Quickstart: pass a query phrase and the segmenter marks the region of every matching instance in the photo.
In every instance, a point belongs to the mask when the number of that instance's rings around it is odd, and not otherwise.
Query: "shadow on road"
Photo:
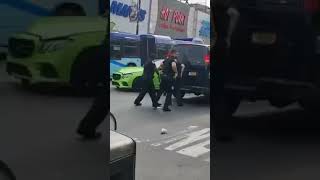
[[[293,109],[280,112],[261,113],[254,116],[244,115],[235,117],[231,120],[232,124],[234,136],[242,136],[240,135],[253,136],[262,139],[267,139],[275,141],[283,140],[297,142],[298,140],[302,142],[306,142],[309,140],[320,142],[320,126],[318,125],[319,117],[314,114],[309,113],[301,109]]]
[[[186,104],[190,104],[200,106],[210,106],[210,99],[208,97],[204,96],[195,96],[193,97],[187,97],[183,98],[183,102]],[[175,100],[175,98],[172,99]]]
[[[81,93],[77,92],[73,89],[70,87],[65,87],[53,85],[43,84],[39,84],[28,87],[24,87],[22,86],[18,83],[13,82],[11,83],[10,81],[10,86],[14,87],[17,90],[21,92],[23,92],[34,95],[50,96],[67,97],[93,97],[94,95],[94,93],[87,92],[83,92]]]

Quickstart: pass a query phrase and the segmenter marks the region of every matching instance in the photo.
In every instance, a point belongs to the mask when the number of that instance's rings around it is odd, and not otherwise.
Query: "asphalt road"
[[[320,159],[319,153],[320,149],[320,129],[317,122],[319,118],[312,117],[295,105],[286,109],[280,109],[272,108],[267,102],[243,103],[233,120],[235,142],[229,143],[217,143],[216,155],[210,159],[208,149],[209,139],[209,105],[206,99],[191,96],[187,98],[185,107],[173,107],[173,112],[165,113],[160,110],[152,110],[148,95],[143,102],[143,107],[133,107],[133,101],[137,94],[132,92],[123,92],[111,88],[111,109],[117,118],[119,127],[118,131],[134,138],[137,142],[137,164],[136,175],[138,180],[176,179],[197,180],[209,179],[209,161],[216,160],[216,170],[213,175],[216,180],[281,180],[285,179],[296,180],[306,179],[311,180],[319,180],[320,176],[318,172]],[[48,92],[31,91],[23,89],[17,85],[16,81],[7,76],[4,70],[2,62],[0,62],[0,134],[0,159],[8,163],[19,179],[41,179],[52,180],[77,179],[81,180],[94,179],[106,179],[106,136],[96,142],[83,142],[78,139],[74,132],[79,121],[84,115],[91,104],[91,97],[77,97],[67,90]],[[167,128],[168,134],[160,135],[161,128]],[[104,132],[104,125],[99,130]]]
[[[243,103],[232,122],[233,130],[234,142],[230,143],[217,143],[215,160],[216,162],[216,168],[214,174],[214,179],[225,180],[282,180],[286,179],[295,180],[303,180],[301,179],[315,180],[320,179],[320,175],[318,171],[320,167],[320,158],[319,154],[320,148],[320,128],[318,124],[319,117],[316,117],[305,112],[297,105],[281,109],[272,108],[267,102],[257,102],[259,103],[244,104]]]
[[[138,93],[132,92],[120,91],[110,86],[111,110],[116,117],[118,122],[118,131],[127,135],[135,139],[137,143],[137,149],[136,180],[161,180],[165,179],[172,180],[202,180],[210,178],[210,106],[207,99],[201,97],[187,96],[185,102],[185,106],[181,107],[177,107],[175,101],[173,101],[172,112],[163,112],[161,108],[156,110],[152,110],[150,97],[147,95],[143,101],[141,107],[135,107],[133,102]],[[167,129],[167,134],[161,135],[161,128]],[[164,101],[164,97],[159,102],[161,103]]]
[[[107,165],[106,144],[107,137],[105,135],[100,141],[90,142],[84,142],[80,141],[75,133],[76,127],[79,121],[85,114],[91,104],[91,98],[87,97],[79,97],[73,96],[71,92],[67,90],[62,90],[52,92],[44,91],[46,92],[31,91],[20,88],[14,80],[8,77],[4,71],[3,62],[0,62],[0,130],[0,159],[6,162],[16,174],[18,180],[34,180],[38,179],[47,180],[69,180],[71,179],[84,180],[92,179],[103,180],[107,178],[106,165]],[[105,126],[101,126],[100,131],[106,132]]]

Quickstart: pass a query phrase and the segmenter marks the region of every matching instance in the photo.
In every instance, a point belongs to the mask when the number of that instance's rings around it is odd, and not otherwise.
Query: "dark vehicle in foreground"
[[[178,55],[178,60],[182,62],[186,66],[183,75],[183,84],[181,89],[182,93],[182,97],[186,93],[193,93],[196,95],[202,95],[200,94],[209,95],[210,93],[210,46],[202,44],[192,43],[192,42],[176,40],[172,48],[177,51]]]
[[[283,107],[295,102],[299,102],[303,108],[307,110],[316,111],[320,109],[319,102],[320,88],[320,63],[319,59],[320,49],[320,11],[319,0],[251,0],[241,2],[238,7],[240,17],[232,37],[230,52],[231,58],[226,64],[225,92],[228,92],[227,96],[228,109],[231,114],[235,112],[241,100],[248,100],[253,101],[262,99],[267,100],[275,107]]]

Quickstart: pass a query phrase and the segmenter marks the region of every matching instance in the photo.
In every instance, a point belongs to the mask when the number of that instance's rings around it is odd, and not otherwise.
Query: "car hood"
[[[121,68],[118,72],[118,73],[125,74],[132,73],[143,72],[143,67],[123,67],[125,68]]]
[[[44,17],[37,20],[33,23],[32,23],[27,30],[27,33],[39,36],[43,39],[47,39],[59,37],[69,36],[75,34],[87,32],[97,32],[106,31],[108,25],[107,20],[101,17],[74,17],[70,16],[66,17],[61,16],[57,17]]]

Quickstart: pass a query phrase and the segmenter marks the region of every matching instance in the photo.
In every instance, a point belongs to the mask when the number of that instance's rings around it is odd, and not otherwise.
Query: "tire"
[[[229,96],[225,98],[227,104],[226,105],[226,113],[227,117],[229,117],[233,115],[234,115],[234,114],[237,110],[240,104],[241,100],[239,97],[235,96]]]
[[[182,98],[184,98],[185,94],[186,94],[185,91],[180,91],[181,97]]]
[[[135,91],[141,91],[143,83],[142,77],[138,77],[135,79],[134,80],[132,84],[132,90]]]
[[[132,63],[130,63],[126,66],[129,67],[136,67],[136,64]]]
[[[26,89],[31,87],[31,83],[30,80],[25,79],[21,79],[20,83],[23,88],[27,88]]]
[[[60,5],[55,9],[54,14],[56,16],[86,16],[86,14],[84,10],[80,5],[72,3],[65,3],[61,5]]]
[[[273,106],[278,108],[282,108],[287,106],[293,103],[292,101],[284,99],[279,99],[271,98],[273,99],[268,99],[269,103]]]
[[[313,101],[312,100],[302,99],[303,100],[299,100],[298,102],[301,107],[306,111],[310,113],[314,114],[318,113],[320,109],[319,104],[319,102]]]
[[[100,71],[97,71],[97,66],[99,63],[99,58],[95,58],[97,54],[101,52],[99,48],[91,48],[86,50],[85,50],[79,54],[74,63],[70,74],[70,82],[72,86],[77,92],[82,93],[88,93],[95,91],[101,81],[101,79],[97,79],[101,76],[103,76]]]

